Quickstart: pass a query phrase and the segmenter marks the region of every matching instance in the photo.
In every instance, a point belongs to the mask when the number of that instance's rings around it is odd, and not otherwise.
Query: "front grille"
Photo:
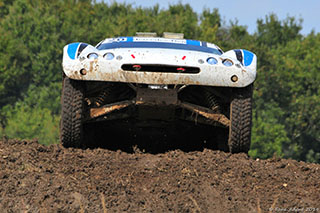
[[[200,68],[196,67],[182,66],[162,65],[146,64],[125,64],[120,68],[125,71],[129,71],[148,72],[153,72],[168,73],[172,73],[191,74],[195,74],[200,73]]]

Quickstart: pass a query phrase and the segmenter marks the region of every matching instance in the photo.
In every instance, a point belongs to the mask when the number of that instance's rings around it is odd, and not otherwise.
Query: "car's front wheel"
[[[250,149],[251,139],[252,115],[252,101],[253,85],[249,85],[248,87],[236,89],[236,93],[233,99],[230,104],[230,121],[229,134],[228,143],[229,149],[231,153],[237,153],[241,152],[248,153],[249,149]]]
[[[81,147],[83,138],[83,126],[84,104],[84,90],[82,82],[80,81],[73,80],[67,77],[64,78],[62,93],[62,98],[61,102],[62,106],[61,115],[60,132],[60,136],[61,144],[65,147]]]

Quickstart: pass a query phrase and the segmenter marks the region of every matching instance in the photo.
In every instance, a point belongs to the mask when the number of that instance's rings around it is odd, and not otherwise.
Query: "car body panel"
[[[128,37],[121,37],[119,38],[105,39],[95,47],[84,43],[72,43],[64,47],[63,62],[63,71],[70,79],[97,81],[117,82],[147,84],[160,85],[164,84],[175,85],[177,84],[188,85],[219,86],[224,87],[244,87],[254,82],[256,78],[256,65],[257,57],[249,51],[245,50],[231,50],[224,53],[216,45],[200,41],[180,39],[150,38]],[[160,67],[164,65],[169,65],[177,67],[196,67],[200,69],[200,73],[166,72],[143,71],[133,70],[129,71],[121,69],[124,64],[129,64],[142,66],[147,65],[157,65]],[[217,60],[217,64],[212,65],[207,63],[207,59],[213,57]],[[87,55],[91,53],[95,53],[99,56],[95,59],[89,59]],[[112,53],[113,57],[110,61],[103,57],[107,53]],[[228,67],[222,63],[226,60],[232,61],[232,66]]]

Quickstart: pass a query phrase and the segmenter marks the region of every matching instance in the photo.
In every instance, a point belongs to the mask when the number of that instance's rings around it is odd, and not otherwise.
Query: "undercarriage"
[[[195,135],[200,143],[204,142],[213,147],[226,151],[237,152],[246,152],[249,150],[250,138],[245,138],[244,143],[243,140],[234,139],[237,146],[233,147],[230,138],[232,126],[232,102],[238,98],[240,100],[247,99],[243,95],[239,88],[221,87],[174,85],[154,85],[87,81],[77,81],[65,77],[64,84],[64,89],[70,90],[74,89],[73,94],[67,95],[63,90],[62,111],[61,140],[64,146],[80,147],[89,146],[95,134],[91,134],[87,132],[86,126],[91,125],[96,125],[108,127],[108,130],[115,132],[125,129],[127,133],[133,137],[140,137],[144,139],[148,138],[150,142],[159,140],[163,140],[167,137],[173,138],[177,140],[181,139],[185,140]],[[240,133],[235,134],[236,138],[241,132],[242,126],[250,126],[251,132],[251,116],[248,121],[240,122]],[[245,110],[251,115],[251,95],[250,91],[249,111]],[[71,96],[77,97],[75,102]],[[239,108],[241,112],[242,107],[240,103]],[[190,135],[186,139],[185,135]]]
[[[108,120],[113,120],[130,119],[136,120],[136,125],[143,124],[147,126],[151,126],[158,121],[159,125],[182,120],[209,125],[217,126],[228,129],[230,121],[228,117],[230,101],[231,89],[221,88],[216,88],[193,86],[154,85],[140,85],[113,83],[108,83],[86,82],[87,94],[85,98],[87,111],[84,122],[94,122]],[[103,89],[99,91],[95,91],[97,87]]]

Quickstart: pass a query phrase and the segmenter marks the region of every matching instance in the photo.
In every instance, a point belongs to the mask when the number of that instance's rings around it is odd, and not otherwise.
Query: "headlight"
[[[107,60],[112,60],[114,58],[114,54],[109,52],[109,53],[104,54],[104,56],[103,57]]]
[[[98,54],[94,53],[89,53],[91,54],[88,54],[87,58],[91,60],[97,59],[98,58]]]
[[[222,63],[226,66],[229,67],[233,65],[233,62],[231,60],[227,59],[225,59],[225,61],[224,59]]]
[[[211,64],[209,65],[214,65],[218,63],[217,59],[213,58],[215,57],[211,57],[207,59],[207,63]]]

